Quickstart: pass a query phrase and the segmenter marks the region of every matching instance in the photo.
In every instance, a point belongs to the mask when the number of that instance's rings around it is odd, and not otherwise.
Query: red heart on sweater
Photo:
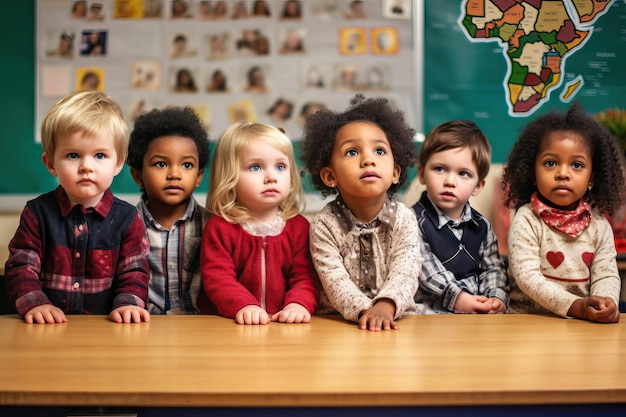
[[[594,254],[590,252],[583,252],[581,256],[583,261],[588,268],[589,268],[594,258]]]
[[[564,258],[564,254],[561,252],[556,252],[548,251],[546,257],[548,261],[552,266],[555,269],[563,262]]]

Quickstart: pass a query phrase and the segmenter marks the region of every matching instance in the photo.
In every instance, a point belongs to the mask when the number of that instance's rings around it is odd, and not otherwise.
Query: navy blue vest
[[[438,213],[424,191],[418,202],[413,206],[423,238],[430,246],[432,252],[442,263],[445,268],[454,273],[456,279],[462,279],[471,276],[478,276],[483,269],[480,263],[479,249],[488,232],[488,228],[483,216],[472,208],[472,221],[463,223],[463,234],[460,241],[449,227],[445,226],[438,230]]]

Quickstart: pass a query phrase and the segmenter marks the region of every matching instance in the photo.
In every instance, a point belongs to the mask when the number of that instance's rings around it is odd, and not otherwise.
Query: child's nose
[[[453,174],[452,173],[448,173],[444,175],[444,184],[447,186],[454,186],[455,184],[455,179]]]
[[[374,159],[372,155],[368,153],[363,153],[362,156],[362,165],[364,166],[368,166],[375,165]]]
[[[178,167],[174,166],[171,166],[168,171],[168,179],[180,179],[180,173]]]
[[[560,165],[558,170],[557,171],[557,179],[568,180],[570,177],[569,169],[567,165]]]
[[[83,158],[81,159],[80,168],[81,172],[91,172],[93,169],[93,165],[90,158]]]

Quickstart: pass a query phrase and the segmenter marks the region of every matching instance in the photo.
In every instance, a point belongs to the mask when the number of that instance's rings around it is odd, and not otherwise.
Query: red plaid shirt
[[[145,235],[145,227],[135,207],[114,197],[110,190],[106,191],[101,201],[93,208],[86,208],[81,205],[72,206],[64,189],[60,186],[55,190],[28,202],[21,216],[19,227],[9,245],[10,255],[5,268],[5,274],[9,296],[19,314],[24,315],[34,307],[44,304],[53,304],[68,314],[108,314],[111,310],[124,305],[136,305],[144,307],[148,297],[149,268],[146,257],[150,248]]]

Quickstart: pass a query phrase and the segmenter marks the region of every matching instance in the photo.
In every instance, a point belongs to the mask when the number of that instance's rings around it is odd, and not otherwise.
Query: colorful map
[[[567,59],[584,45],[592,35],[594,22],[607,11],[613,0],[464,0],[462,7],[463,11],[459,21],[467,38],[474,42],[494,41],[502,46],[508,69],[504,79],[509,116],[527,116],[536,110],[549,99],[551,91],[561,86]],[[584,84],[579,78],[577,82],[569,82],[560,96],[562,101],[567,102],[571,100]]]

